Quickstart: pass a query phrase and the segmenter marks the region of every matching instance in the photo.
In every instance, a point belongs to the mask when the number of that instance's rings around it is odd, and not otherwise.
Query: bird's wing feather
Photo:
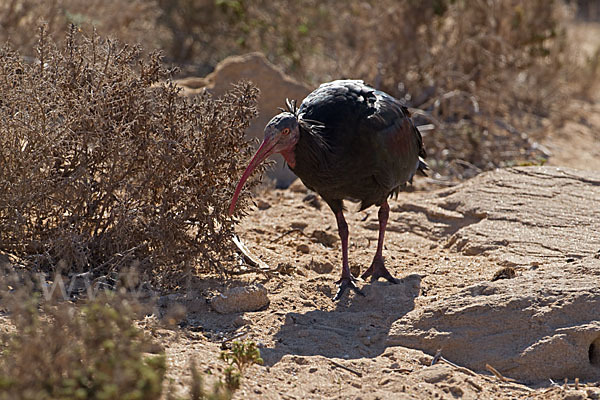
[[[298,118],[302,133],[296,148],[296,166],[294,170],[308,186],[313,187],[326,199],[354,198],[362,200],[362,208],[381,203],[392,192],[411,179],[418,167],[419,154],[423,154],[421,136],[412,123],[408,111],[399,101],[383,92],[378,91],[357,80],[341,80],[325,83],[306,97],[298,110]]]
[[[392,191],[411,179],[419,167],[420,163],[419,156],[425,157],[425,154],[420,133],[411,120],[409,111],[396,99],[382,92],[376,91],[375,112],[367,118],[362,129],[374,133],[372,140],[377,150],[376,167],[374,176],[378,183],[388,190]]]

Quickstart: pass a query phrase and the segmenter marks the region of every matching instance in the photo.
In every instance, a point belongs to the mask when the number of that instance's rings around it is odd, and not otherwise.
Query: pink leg
[[[334,300],[338,300],[347,288],[350,288],[358,294],[365,296],[355,285],[356,278],[351,273],[348,261],[348,239],[349,233],[347,224],[342,211],[340,211],[335,214],[338,227],[338,230],[342,245],[342,260],[343,262],[341,279],[335,283],[339,285]]]
[[[390,209],[386,200],[381,206],[378,213],[379,227],[379,234],[377,248],[372,264],[361,276],[362,280],[370,276],[372,281],[377,280],[380,276],[392,283],[398,283],[397,281],[389,272],[385,267],[382,253],[383,251],[384,238]]]

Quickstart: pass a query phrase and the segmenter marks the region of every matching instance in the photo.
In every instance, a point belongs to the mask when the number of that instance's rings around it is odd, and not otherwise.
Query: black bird
[[[343,199],[361,201],[360,211],[374,205],[379,206],[379,235],[377,249],[371,266],[360,276],[364,279],[371,276],[372,281],[382,277],[393,283],[398,283],[385,267],[382,254],[385,230],[389,214],[388,197],[397,193],[406,183],[411,181],[417,171],[424,173],[427,167],[423,160],[426,156],[420,133],[411,120],[409,111],[396,99],[388,94],[370,87],[359,80],[337,80],[322,85],[306,97],[298,108],[287,100],[287,109],[272,118],[265,128],[263,141],[237,185],[229,210],[232,215],[239,194],[245,182],[257,165],[270,155],[276,153],[282,154],[289,166],[308,188],[318,193],[334,212],[342,245],[342,272],[334,300],[338,299],[348,287],[362,295],[355,283],[357,279],[350,272],[348,261],[348,227],[343,214]]]

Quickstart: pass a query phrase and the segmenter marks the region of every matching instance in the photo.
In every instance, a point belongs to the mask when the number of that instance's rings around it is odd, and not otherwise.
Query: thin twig
[[[329,360],[332,364],[338,367],[348,371],[358,376],[358,377],[362,377],[363,376],[362,373],[344,365],[332,360]]]
[[[294,233],[296,232],[301,234],[306,237],[310,237],[304,233],[302,229],[296,228],[287,231],[278,237],[272,240],[271,242],[274,243],[280,240],[289,234]]]
[[[500,380],[503,382],[516,382],[514,379],[505,377],[498,371],[490,365],[486,363],[486,369],[492,373]]]
[[[250,265],[258,268],[263,271],[271,271],[272,269],[265,263],[257,257],[251,254],[247,247],[244,244],[235,234],[232,238],[233,242],[243,255],[246,262]]]
[[[239,333],[230,338],[226,339],[222,341],[222,345],[224,345],[226,343],[230,342],[246,335],[250,332],[249,331],[246,331]]]
[[[433,365],[440,361],[442,361],[458,370],[459,371],[471,376],[476,376],[477,374],[467,368],[458,365],[446,359],[442,356],[442,351],[443,350],[439,349],[434,356],[432,360],[430,365]]]
[[[430,366],[432,366],[437,363],[440,359],[441,357],[442,351],[443,350],[439,349],[438,350],[434,356],[430,364]]]

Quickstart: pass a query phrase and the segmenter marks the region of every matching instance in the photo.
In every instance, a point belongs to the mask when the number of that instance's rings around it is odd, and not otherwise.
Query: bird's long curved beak
[[[237,201],[242,188],[246,181],[252,173],[254,169],[270,155],[274,152],[274,148],[277,143],[276,141],[270,140],[265,139],[261,144],[248,165],[236,187],[229,209],[229,215],[233,214],[235,207]]]

